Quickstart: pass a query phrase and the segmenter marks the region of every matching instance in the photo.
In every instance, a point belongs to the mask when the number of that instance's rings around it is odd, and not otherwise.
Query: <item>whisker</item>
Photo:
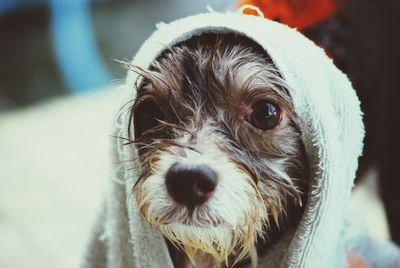
[[[186,132],[190,134],[193,134],[192,131],[189,130],[184,127],[171,123],[164,121],[160,119],[156,119],[157,121],[165,126],[171,127],[171,128],[179,130]]]

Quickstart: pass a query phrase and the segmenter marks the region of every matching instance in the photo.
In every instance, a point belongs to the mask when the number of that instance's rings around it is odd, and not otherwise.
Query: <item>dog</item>
[[[129,68],[141,75],[136,83],[137,94],[130,111],[129,133],[138,153],[135,163],[141,175],[132,189],[142,216],[155,228],[159,228],[166,240],[175,267],[237,267],[250,261],[255,268],[258,256],[267,250],[291,227],[298,223],[303,213],[309,187],[308,162],[298,125],[299,121],[287,85],[269,56],[258,44],[248,38],[231,33],[203,33],[164,50],[147,69],[130,64]]]

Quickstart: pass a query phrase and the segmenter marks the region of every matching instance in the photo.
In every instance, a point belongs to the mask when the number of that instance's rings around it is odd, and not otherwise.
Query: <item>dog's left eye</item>
[[[164,120],[164,115],[157,103],[153,97],[148,97],[139,101],[134,110],[134,121],[135,137],[137,138],[141,136],[144,132],[155,127],[159,125],[159,120]]]
[[[280,122],[281,118],[281,112],[279,106],[271,102],[263,100],[256,103],[252,106],[252,112],[250,116],[250,123],[255,127],[262,130],[267,130],[275,128]]]

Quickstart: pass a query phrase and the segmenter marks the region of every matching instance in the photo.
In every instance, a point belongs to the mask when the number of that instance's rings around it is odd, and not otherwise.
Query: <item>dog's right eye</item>
[[[262,130],[269,130],[275,128],[279,123],[281,119],[281,112],[279,106],[272,102],[268,101],[260,101],[258,102],[252,106],[252,110],[253,110],[250,116],[250,123],[255,127]]]
[[[163,120],[164,116],[163,112],[162,112],[157,103],[154,97],[146,97],[145,99],[139,100],[134,109],[134,132],[136,138],[140,137],[144,132],[156,127],[160,124],[158,120]]]

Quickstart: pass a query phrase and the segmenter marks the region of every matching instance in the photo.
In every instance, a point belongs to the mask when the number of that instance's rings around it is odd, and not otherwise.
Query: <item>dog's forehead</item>
[[[199,68],[200,63],[194,63],[190,68],[181,69],[182,73],[177,73],[175,69],[168,74],[164,76],[162,82],[155,84],[151,81],[146,79],[142,80],[141,85],[137,90],[137,98],[147,95],[151,95],[159,100],[163,100],[173,104],[181,105],[189,102],[193,104],[210,105],[234,105],[231,100],[243,100],[254,97],[258,95],[267,96],[277,96],[282,95],[282,88],[278,88],[269,81],[271,74],[264,70],[268,68],[260,64],[254,65],[250,62],[237,67],[235,70],[230,70],[233,74],[222,77],[221,73],[225,74],[227,70],[222,70],[211,69],[210,72],[197,72]],[[164,75],[166,70],[163,69]]]
[[[223,111],[232,110],[239,110],[242,104],[251,105],[252,101],[257,98],[280,99],[284,93],[275,84],[281,84],[279,72],[265,51],[252,41],[232,35],[203,35],[177,45],[162,52],[148,68],[150,75],[142,80],[141,85],[138,89],[137,99],[146,95],[153,95],[161,108],[182,116],[196,114],[200,115],[219,114]]]

